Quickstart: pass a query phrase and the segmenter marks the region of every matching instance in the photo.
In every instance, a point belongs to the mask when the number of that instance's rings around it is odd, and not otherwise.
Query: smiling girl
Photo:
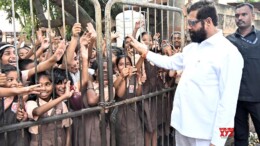
[[[67,113],[68,109],[66,105],[63,101],[71,97],[74,91],[70,91],[70,81],[66,81],[66,89],[64,93],[64,94],[57,98],[53,98],[52,95],[53,88],[52,81],[50,76],[51,75],[46,72],[40,72],[42,73],[38,73],[38,81],[37,81],[41,86],[43,90],[40,93],[37,97],[38,97],[37,101],[28,101],[26,105],[28,116],[30,119],[37,120],[41,118],[48,117],[60,114]],[[56,125],[53,123],[49,123],[41,126],[42,132],[42,145],[46,146],[50,146],[55,144],[55,139],[57,139],[58,145],[61,146],[69,145],[70,141],[69,132],[69,130],[65,131],[70,125],[72,123],[69,119],[65,119],[57,122]],[[32,140],[31,138],[30,146],[38,146],[38,138],[39,134],[38,130],[38,126],[34,126],[29,128],[29,133],[30,131]],[[57,137],[55,137],[55,126],[57,126]]]

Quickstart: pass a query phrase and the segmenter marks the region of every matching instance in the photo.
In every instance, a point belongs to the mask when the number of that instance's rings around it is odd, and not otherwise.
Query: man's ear
[[[212,19],[209,17],[205,19],[205,24],[208,25],[213,24]]]
[[[252,13],[252,21],[256,20],[255,19],[255,13]]]

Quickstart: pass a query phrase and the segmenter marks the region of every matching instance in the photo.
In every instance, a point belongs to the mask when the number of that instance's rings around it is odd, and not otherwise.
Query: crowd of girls
[[[37,121],[44,118],[65,113],[98,106],[100,102],[99,87],[99,72],[103,72],[104,78],[104,95],[105,103],[109,101],[108,67],[107,54],[103,53],[103,60],[97,60],[96,41],[97,34],[91,23],[88,23],[86,28],[82,28],[80,23],[75,23],[72,29],[72,33],[70,41],[62,40],[52,34],[50,39],[44,36],[43,30],[39,29],[37,32],[37,39],[32,49],[29,45],[25,45],[21,36],[17,45],[1,42],[0,45],[0,59],[1,63],[0,84],[0,125],[3,126],[26,121]],[[116,145],[120,146],[124,145],[131,146],[157,146],[159,137],[169,136],[171,129],[169,125],[173,99],[173,93],[169,93],[134,103],[123,105],[113,109],[106,110],[106,121],[107,145],[110,145],[110,134],[111,130],[115,130]],[[113,77],[113,100],[120,101],[158,91],[166,87],[172,87],[176,86],[175,79],[176,75],[176,71],[168,71],[160,69],[135,52],[131,45],[130,38],[126,36],[122,47],[112,47]],[[70,118],[55,122],[30,127],[22,131],[18,130],[7,132],[7,136],[3,133],[0,134],[0,142],[8,146],[26,145],[37,146],[40,142],[45,146],[50,146],[56,143],[60,146],[101,146],[101,140],[100,117],[99,112],[91,112],[83,117]],[[146,32],[142,32],[138,38],[139,41],[145,44],[147,48],[157,53],[161,53],[167,55],[173,55],[178,52],[176,43],[166,43],[159,40],[161,34],[157,33],[152,37],[152,33]],[[141,26],[141,22],[137,22],[133,34],[134,37]],[[103,71],[98,70],[98,64],[103,64]],[[106,42],[104,39],[103,50],[106,53]],[[116,39],[118,34],[112,33],[112,39]],[[110,127],[111,123],[115,125],[114,129]],[[15,47],[17,47],[17,57]]]

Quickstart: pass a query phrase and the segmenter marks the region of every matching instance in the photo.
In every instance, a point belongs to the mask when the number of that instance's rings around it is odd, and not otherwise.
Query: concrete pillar
[[[174,20],[175,24],[174,22],[174,30],[176,31],[180,31],[181,30],[181,26],[185,24],[181,24],[181,18],[179,14],[177,13],[175,13]],[[184,0],[175,0],[175,7],[184,8],[185,2]]]

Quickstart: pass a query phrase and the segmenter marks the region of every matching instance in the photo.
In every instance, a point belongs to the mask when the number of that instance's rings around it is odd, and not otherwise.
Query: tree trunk
[[[78,6],[79,10],[79,23],[81,23],[83,27],[87,25],[86,24],[90,22],[94,24],[95,22],[82,7],[80,5]],[[76,21],[76,4],[74,0],[66,0],[66,2],[64,4],[66,12],[73,16]],[[61,0],[53,0],[51,1],[61,8]],[[74,23],[76,22],[75,20]]]
[[[65,23],[72,26],[76,21],[76,8],[74,0],[66,0],[64,4],[65,8]],[[33,3],[36,11],[36,15],[40,22],[40,27],[48,27],[48,21],[45,16],[44,14],[42,2],[41,4],[40,0],[34,0]],[[94,22],[94,21],[83,8],[79,5],[79,21],[82,25],[83,28],[87,26],[85,25],[89,22],[95,23]],[[62,18],[58,18],[54,20],[51,20],[51,28],[61,27],[62,25]],[[52,0],[53,4],[57,5],[60,9],[61,12],[61,0]]]

